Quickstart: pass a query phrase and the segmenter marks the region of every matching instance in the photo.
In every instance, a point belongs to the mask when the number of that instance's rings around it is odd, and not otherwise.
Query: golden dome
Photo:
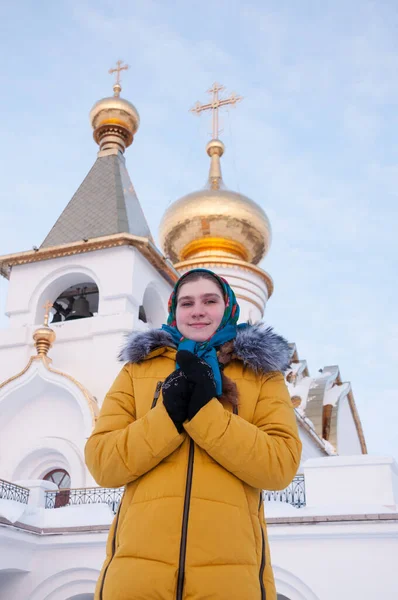
[[[206,150],[211,159],[209,178],[207,186],[203,189],[189,194],[174,202],[166,211],[161,221],[159,233],[161,245],[165,254],[172,262],[177,263],[195,257],[214,255],[237,258],[257,265],[268,251],[271,243],[271,226],[268,218],[263,209],[250,199],[242,194],[226,189],[221,177],[220,158],[224,152],[224,144],[219,140],[212,140],[207,146]]]
[[[113,86],[114,92],[114,96],[104,98],[95,103],[90,112],[90,121],[94,130],[93,137],[102,150],[113,148],[117,148],[123,152],[132,142],[135,134],[138,129],[140,122],[139,114],[134,105],[120,96],[121,87],[118,82]]]

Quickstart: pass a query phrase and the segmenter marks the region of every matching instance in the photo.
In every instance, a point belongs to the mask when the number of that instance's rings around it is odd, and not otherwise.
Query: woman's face
[[[198,279],[200,280],[184,283],[182,284],[178,291],[178,297],[176,311],[177,328],[184,337],[194,341],[201,342],[208,340],[217,330],[223,317],[225,308],[225,303],[221,291],[216,283],[208,279]]]

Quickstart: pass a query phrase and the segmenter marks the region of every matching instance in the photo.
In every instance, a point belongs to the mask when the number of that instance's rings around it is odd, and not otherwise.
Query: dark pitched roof
[[[41,245],[42,248],[52,246],[119,233],[129,233],[134,235],[152,238],[147,222],[126,168],[124,157],[118,153],[99,157]]]

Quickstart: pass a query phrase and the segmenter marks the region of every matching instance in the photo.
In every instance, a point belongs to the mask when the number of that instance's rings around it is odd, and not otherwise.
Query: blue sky
[[[112,79],[106,72],[121,57],[132,67],[123,77],[123,95],[137,105],[142,124],[126,156],[129,172],[155,237],[163,210],[175,199],[204,185],[209,162],[204,150],[211,128],[209,116],[193,117],[188,110],[198,100],[207,101],[206,91],[216,79],[245,98],[237,108],[222,114],[222,138],[228,148],[223,159],[224,180],[229,187],[247,194],[265,209],[273,226],[273,246],[261,266],[273,276],[276,289],[267,307],[266,320],[297,345],[300,357],[308,361],[311,374],[327,365],[339,364],[343,380],[351,381],[371,453],[398,455],[398,394],[396,376],[398,354],[397,283],[398,97],[398,3],[386,0],[262,1],[243,3],[232,0],[177,2],[107,0],[87,2],[22,2],[0,6],[2,73],[3,85],[0,100],[2,118],[0,224],[0,255],[39,245],[95,161],[97,149],[89,127],[88,112],[96,100],[111,93]],[[4,312],[6,281],[0,280],[0,310]]]

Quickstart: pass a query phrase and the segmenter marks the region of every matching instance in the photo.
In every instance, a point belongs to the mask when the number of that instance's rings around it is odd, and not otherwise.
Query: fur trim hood
[[[289,366],[291,354],[288,343],[283,337],[275,333],[271,327],[265,327],[261,324],[255,324],[243,329],[238,329],[237,336],[234,341],[233,357],[238,359],[257,372],[285,371]],[[129,336],[126,344],[119,355],[119,360],[123,362],[137,363],[145,359],[153,351],[162,347],[177,348],[168,333],[162,330],[154,329],[143,332],[134,332]]]

